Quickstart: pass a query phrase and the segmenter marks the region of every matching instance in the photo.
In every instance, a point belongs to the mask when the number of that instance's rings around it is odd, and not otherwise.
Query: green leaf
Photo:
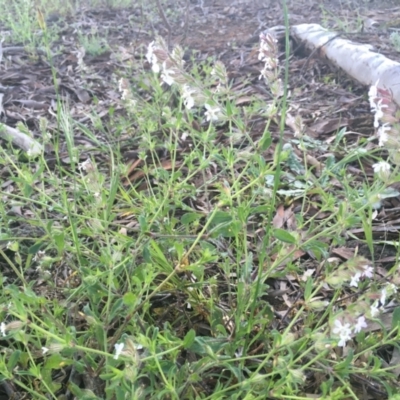
[[[259,143],[260,143],[260,150],[263,151],[267,150],[271,145],[272,144],[272,140],[271,135],[269,131],[265,131]]]
[[[307,280],[305,289],[304,293],[304,297],[305,301],[308,301],[312,293],[313,285],[313,280],[310,276]]]
[[[40,241],[29,247],[28,252],[28,254],[34,254],[38,253],[39,250],[44,246],[44,242]]]
[[[220,226],[217,226],[213,232],[214,235],[221,236],[227,238],[232,237],[236,237],[239,233],[243,231],[243,225],[238,221],[233,221],[233,222],[225,224],[221,224]]]
[[[125,298],[120,298],[114,302],[111,308],[109,315],[111,319],[118,318],[120,318],[123,311],[124,313],[125,311],[124,303],[125,304]],[[131,306],[131,304],[128,304],[128,306]]]
[[[232,116],[233,112],[233,108],[231,102],[227,101],[226,106],[226,113],[228,118]]]
[[[21,351],[19,350],[15,350],[13,351],[12,351],[7,362],[7,368],[9,372],[13,372],[14,369],[19,361],[21,353]]]
[[[214,215],[214,216],[211,222],[210,221],[210,226],[216,226],[223,223],[231,222],[232,220],[233,219],[231,214],[223,211],[217,211]]]
[[[173,266],[169,263],[164,254],[162,250],[155,241],[150,241],[151,247],[151,258],[152,262],[157,264],[167,271],[171,271],[173,270]]]
[[[396,307],[394,310],[392,318],[392,329],[399,328],[400,324],[400,307]]]
[[[349,372],[349,367],[351,363],[353,360],[354,350],[351,348],[349,348],[348,353],[345,359],[337,364],[334,368],[334,372],[335,371],[343,378],[347,378],[350,371]]]
[[[59,369],[64,366],[65,366],[66,361],[68,364],[72,363],[72,361],[68,361],[65,359],[59,354],[54,354],[52,355],[46,359],[46,361],[44,365],[44,368],[49,369]]]
[[[53,234],[53,236],[55,243],[57,247],[58,252],[59,256],[64,250],[65,244],[65,234],[62,230],[61,232],[57,232]]]
[[[125,293],[124,297],[123,295],[123,300],[124,304],[129,306],[135,304],[136,298],[136,296],[131,292],[127,292],[129,293]]]
[[[141,231],[142,232],[146,232],[148,231],[148,227],[147,218],[145,215],[141,214],[140,216],[139,214],[138,220]]]
[[[296,238],[288,232],[282,229],[274,229],[273,233],[275,238],[281,241],[286,243],[295,244],[296,242]]]
[[[192,329],[190,329],[185,336],[183,340],[183,347],[186,348],[186,349],[191,347],[194,342],[196,336],[196,332]]]
[[[181,219],[181,223],[184,225],[188,225],[193,222],[198,220],[203,217],[202,216],[201,214],[192,212],[191,212],[184,214]]]

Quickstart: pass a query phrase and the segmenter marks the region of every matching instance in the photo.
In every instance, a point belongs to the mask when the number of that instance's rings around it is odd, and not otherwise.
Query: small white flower
[[[120,357],[119,356],[121,353],[124,347],[124,343],[117,343],[114,345],[115,349],[115,354],[113,358],[116,360]]]
[[[388,140],[389,139],[388,134],[391,130],[391,128],[388,123],[386,123],[384,124],[378,128],[377,134],[379,139],[379,146],[382,147]]]
[[[120,92],[124,92],[124,90],[126,90],[125,84],[127,83],[125,82],[124,78],[120,78],[120,80],[118,82],[118,91]]]
[[[163,64],[163,73],[162,71],[161,77],[162,81],[169,85],[170,87],[174,82],[175,84],[175,80],[173,76],[171,76],[175,74],[175,71],[172,70],[167,68],[166,63],[165,61]]]
[[[350,286],[358,287],[358,284],[362,275],[360,272],[358,272],[353,276],[352,277],[350,282]]]
[[[384,172],[390,171],[390,166],[387,162],[383,161],[381,161],[373,165],[373,168],[375,173]]]
[[[243,347],[241,347],[238,349],[239,350],[235,352],[235,357],[236,357],[238,358],[243,356]]]
[[[382,307],[385,304],[386,300],[387,292],[386,288],[383,288],[381,294],[380,300]]]
[[[180,139],[183,141],[187,141],[186,140],[189,136],[189,132],[185,131],[186,132],[183,132]]]
[[[395,284],[391,283],[387,285],[387,288],[391,294],[396,293],[397,293],[397,288]]]
[[[382,105],[382,99],[379,99],[378,103],[376,103],[375,111],[374,120],[374,127],[377,128],[379,127],[379,121],[384,115],[382,109],[383,108],[387,108],[387,105]]]
[[[207,110],[205,113],[206,119],[208,121],[217,121],[220,119],[221,115],[221,110],[219,107],[215,106],[214,107],[206,103],[205,106]]]
[[[264,77],[266,80],[267,78],[267,70],[265,66],[264,67],[260,72],[260,74],[258,78],[260,80]]]
[[[7,336],[6,335],[6,326],[4,322],[1,322],[0,327],[0,331],[3,337]]]
[[[160,72],[160,66],[158,62],[158,60],[155,54],[154,53],[155,46],[154,45],[154,41],[149,44],[148,49],[146,54],[146,58],[151,65],[152,67],[153,72],[158,73]]]
[[[372,165],[375,174],[377,174],[380,179],[384,181],[388,179],[390,175],[390,173],[391,165],[384,161],[381,161]]]
[[[351,339],[351,331],[350,324],[348,323],[342,324],[342,322],[338,319],[334,322],[335,327],[332,332],[338,335],[339,335],[340,341],[339,340],[338,345],[339,347],[343,347],[345,346],[347,341]]]
[[[86,170],[90,169],[91,165],[91,160],[88,158],[87,160],[83,162],[78,164],[78,168],[81,170],[87,171]]]
[[[29,150],[28,148],[27,155],[29,157],[36,155],[35,154],[35,152],[30,148]]]
[[[340,339],[338,343],[339,348],[340,347],[344,347],[346,346],[346,342],[351,339],[351,336],[343,334],[340,337]]]
[[[371,307],[370,311],[371,313],[371,317],[373,318],[379,314],[379,308],[377,306],[377,302],[375,302]]]
[[[147,52],[146,54],[146,58],[150,64],[152,62],[152,58],[154,53],[154,41],[152,41],[148,46]]]
[[[381,292],[381,296],[379,300],[381,304],[381,306],[382,308],[385,304],[387,300],[387,298],[391,296],[395,293],[397,293],[397,286],[391,283],[384,288],[383,288]]]
[[[369,265],[365,265],[364,267],[363,265],[364,272],[363,270],[362,275],[363,277],[372,278],[373,276],[373,267]]]
[[[354,327],[354,332],[357,333],[361,331],[362,329],[367,327],[367,322],[366,324],[365,318],[366,317],[362,316],[357,319],[357,323]]]
[[[187,109],[192,109],[195,103],[193,96],[192,96],[196,91],[188,85],[186,84],[184,84],[182,88],[182,97],[184,100],[184,104]]]
[[[39,250],[35,255],[33,258],[33,261],[37,262],[41,260],[45,257],[45,251],[43,251]]]
[[[40,348],[42,349],[42,354],[44,355],[50,350],[48,348],[44,347]]]
[[[368,94],[369,98],[371,111],[375,111],[376,109],[376,104],[375,104],[377,96],[377,87],[379,80],[378,80],[375,85],[372,85],[369,90]]]
[[[49,132],[47,131],[43,133],[43,138],[47,141],[48,141],[52,138],[52,134]]]
[[[153,55],[152,67],[152,71],[155,73],[159,73],[161,69],[160,65],[158,63],[157,59],[155,55]]]

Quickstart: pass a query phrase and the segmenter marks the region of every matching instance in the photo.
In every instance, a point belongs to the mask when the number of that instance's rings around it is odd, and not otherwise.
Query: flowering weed
[[[369,93],[369,106],[375,114],[370,128],[378,137],[352,142],[340,125],[332,141],[317,136],[301,113],[302,104],[296,97],[296,87],[289,88],[283,43],[269,30],[260,35],[254,63],[257,72],[237,83],[234,70],[216,57],[201,60],[187,58],[181,46],[170,47],[161,36],[148,41],[136,58],[135,75],[129,67],[118,69],[110,79],[112,103],[100,118],[94,112],[78,122],[73,118],[75,110],[60,98],[56,98],[57,127],[50,138],[46,121],[41,119],[42,144],[51,145],[54,158],[25,159],[11,146],[0,150],[0,161],[8,175],[1,192],[0,217],[1,306],[0,323],[0,378],[6,389],[37,399],[65,397],[119,399],[129,398],[208,399],[360,398],[370,392],[373,399],[399,396],[397,355],[400,316],[397,291],[400,273],[397,251],[380,259],[381,252],[399,245],[388,237],[395,222],[385,220],[385,204],[400,194],[391,186],[397,182],[397,109],[391,102],[390,93],[374,84]],[[90,69],[83,53],[75,54],[80,72]],[[383,233],[376,224],[377,219],[391,226]],[[259,85],[259,97],[247,88]],[[84,146],[78,143],[84,133]]]

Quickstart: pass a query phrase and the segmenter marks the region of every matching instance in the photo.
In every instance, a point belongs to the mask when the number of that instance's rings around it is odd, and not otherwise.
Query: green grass
[[[379,257],[372,228],[378,201],[399,194],[387,186],[400,180],[397,169],[385,180],[369,177],[364,167],[380,160],[377,150],[370,150],[370,140],[346,142],[343,130],[331,144],[308,137],[299,127],[298,136],[283,140],[285,116],[288,112],[287,83],[288,65],[280,65],[270,73],[269,92],[284,91],[267,103],[259,98],[239,106],[222,63],[180,64],[182,50],[168,53],[160,39],[155,46],[171,64],[180,83],[160,85],[160,74],[151,71],[144,57],[129,71],[119,70],[122,114],[110,108],[106,122],[92,114],[93,126],[84,126],[73,118],[68,104],[57,98],[57,129],[49,134],[46,120],[40,120],[41,142],[54,146],[55,163],[50,163],[45,156],[30,160],[22,151],[5,144],[0,153],[0,167],[9,182],[1,188],[0,219],[0,292],[2,332],[0,339],[0,381],[33,399],[59,399],[67,390],[78,399],[304,399],[315,394],[324,399],[358,399],[362,394],[359,383],[378,389],[376,397],[396,399],[400,396],[394,354],[398,351],[400,310],[396,305],[399,268],[395,261],[389,270],[377,269],[352,287],[350,279],[374,266],[374,257]],[[354,238],[371,250],[369,256],[357,254],[345,261],[331,252]],[[368,324],[339,347],[340,336],[334,333],[336,320],[354,327],[362,315]],[[387,300],[382,303],[394,302],[385,314],[370,315],[385,288]],[[182,93],[183,81],[194,90],[194,108],[187,109]],[[77,131],[89,137],[94,144],[90,151],[73,143]],[[131,173],[123,155],[127,147],[137,151],[132,161],[138,166]],[[219,121],[207,121],[205,104],[218,109]],[[318,168],[310,163],[308,155],[326,155]],[[359,239],[351,230],[362,227],[365,236]],[[42,45],[51,49],[50,35],[44,35]],[[261,118],[264,127],[256,132],[252,129]],[[360,177],[348,170],[350,166],[361,171]],[[27,32],[26,43],[35,43]],[[117,358],[115,344],[121,351]]]

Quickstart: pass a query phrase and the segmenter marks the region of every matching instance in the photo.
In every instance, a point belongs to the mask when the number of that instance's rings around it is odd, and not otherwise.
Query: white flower
[[[35,255],[33,258],[33,261],[37,262],[41,260],[45,257],[45,251],[43,251],[39,250]]]
[[[146,57],[148,61],[152,66],[152,68],[153,72],[158,73],[160,72],[160,66],[158,62],[158,60],[155,54],[154,55],[154,50],[155,46],[154,45],[154,41],[149,44],[148,49],[146,55]]]
[[[369,265],[366,265],[364,266],[363,267],[364,270],[362,274],[363,277],[372,278],[373,276],[373,267]]]
[[[379,121],[384,115],[382,109],[383,108],[387,108],[387,105],[382,105],[382,99],[379,99],[378,103],[376,103],[375,111],[374,122],[374,127],[377,128],[379,127]]]
[[[358,287],[358,284],[362,275],[360,272],[357,272],[351,279],[350,286]]]
[[[380,300],[381,306],[384,306],[388,297],[389,297],[395,293],[397,293],[397,286],[391,283],[386,286],[386,287],[382,289],[381,294]]]
[[[215,106],[214,107],[206,103],[205,106],[207,110],[205,113],[205,114],[207,121],[217,121],[220,119],[221,115],[221,110],[219,107]]]
[[[342,324],[342,322],[338,319],[334,322],[335,328],[333,329],[333,333],[338,334],[340,339],[339,343],[338,344],[339,347],[343,347],[345,346],[347,341],[351,339],[351,331],[350,324],[348,323]]]
[[[186,131],[182,133],[180,140],[185,141],[186,141],[186,140],[189,136],[189,132]]]
[[[186,84],[184,84],[182,88],[182,97],[184,100],[184,104],[187,109],[191,109],[194,106],[195,102],[193,96],[192,96],[196,91],[188,85]]]
[[[259,78],[257,79],[262,80],[260,79],[265,78],[268,82],[268,70],[265,65],[264,67],[260,72]]]
[[[354,327],[354,332],[357,333],[361,331],[362,329],[367,327],[367,322],[366,324],[365,318],[366,317],[362,316],[357,319],[357,323]]]
[[[374,172],[374,173],[378,175],[378,177],[384,181],[388,179],[390,175],[390,173],[391,165],[384,161],[381,161],[377,163],[372,165]]]
[[[159,73],[161,69],[159,64],[158,63],[157,59],[155,55],[153,55],[152,67],[152,71],[155,73]]]
[[[34,151],[30,148],[29,150],[28,148],[27,155],[29,158],[36,155],[35,152],[36,151]]]
[[[388,123],[386,123],[384,124],[378,128],[377,134],[379,139],[379,146],[383,147],[382,146],[388,141],[388,133],[386,132],[390,132],[391,128]]]
[[[152,62],[152,58],[154,54],[154,41],[152,41],[148,46],[147,52],[146,54],[146,58],[150,64]]]
[[[383,288],[381,294],[380,301],[383,307],[384,303],[385,305],[386,300],[387,292],[386,288]]]
[[[373,318],[377,315],[379,314],[379,308],[377,306],[377,302],[375,302],[371,307],[370,311],[371,313],[371,317]]]
[[[6,335],[6,326],[4,322],[1,322],[0,327],[0,331],[3,337],[7,336]]]
[[[42,349],[42,354],[44,355],[50,350],[48,348],[44,347],[40,348]]]
[[[115,349],[115,354],[113,358],[116,360],[120,357],[119,356],[121,353],[124,347],[124,343],[117,343],[114,345]]]
[[[391,283],[387,285],[387,289],[389,289],[389,291],[391,294],[396,293],[397,293],[397,288],[395,284]]]
[[[174,83],[175,83],[175,80],[173,76],[171,76],[175,74],[176,73],[172,70],[167,68],[166,63],[165,61],[163,64],[163,71],[161,75],[161,79],[170,86]]]
[[[373,168],[375,173],[384,172],[390,171],[390,166],[387,162],[383,161],[381,161],[373,165]]]
[[[85,171],[91,168],[92,164],[91,166],[91,160],[88,158],[87,160],[83,162],[78,164],[78,168]]]
[[[371,111],[375,111],[376,110],[376,106],[375,102],[377,97],[377,87],[379,80],[378,80],[375,85],[372,85],[369,90],[368,94],[369,98]]]

